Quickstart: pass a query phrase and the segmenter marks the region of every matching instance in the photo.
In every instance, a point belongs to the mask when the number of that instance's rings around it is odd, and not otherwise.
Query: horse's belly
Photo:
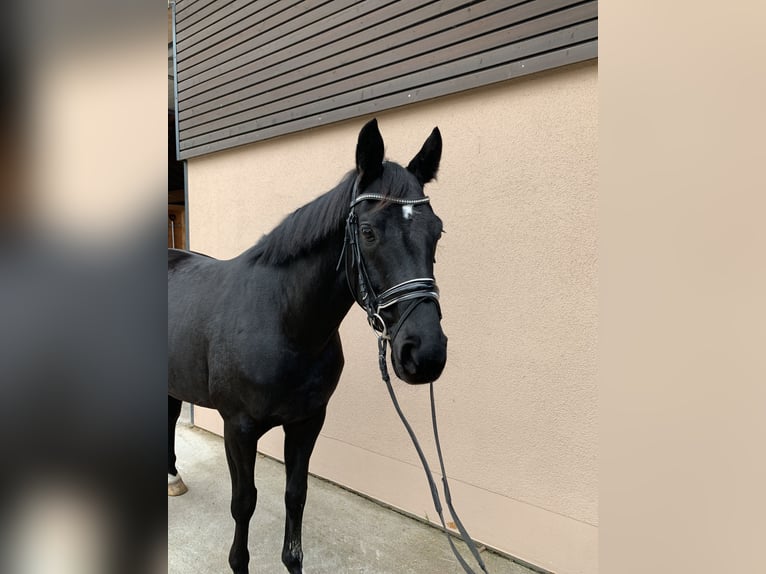
[[[205,306],[197,306],[180,296],[173,298],[169,297],[168,314],[168,394],[178,399],[205,407],[212,407],[208,383],[208,371],[207,340],[202,333],[204,328],[205,318],[200,312]]]
[[[212,407],[208,383],[208,362],[206,354],[204,341],[199,337],[194,338],[194,330],[177,320],[169,331],[168,344],[168,394],[178,399],[195,404],[208,407]]]
[[[168,394],[180,400],[201,406],[212,408],[214,407],[209,392],[207,376],[207,369],[195,361],[175,365],[171,355],[169,355],[168,368]]]

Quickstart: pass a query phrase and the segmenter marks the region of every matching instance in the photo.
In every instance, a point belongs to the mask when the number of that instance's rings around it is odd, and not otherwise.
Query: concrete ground
[[[403,515],[316,477],[310,476],[303,530],[304,570],[305,574],[463,574],[462,569],[452,554],[444,534],[436,528]],[[168,574],[205,574],[230,572],[227,559],[235,525],[229,513],[230,485],[222,438],[190,425],[186,407],[176,431],[176,449],[179,470],[190,490],[183,496],[168,498]],[[267,574],[282,574],[286,572],[280,559],[284,528],[284,466],[278,461],[259,455],[256,464],[258,503],[250,528],[250,573]],[[485,549],[482,555],[490,574],[535,574],[532,570]],[[481,573],[463,543],[455,541],[472,568]]]

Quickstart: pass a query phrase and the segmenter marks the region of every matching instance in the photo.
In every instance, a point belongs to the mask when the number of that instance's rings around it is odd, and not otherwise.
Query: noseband
[[[363,201],[377,201],[405,205],[416,205],[430,203],[428,195],[417,199],[403,199],[377,194],[367,194],[357,195],[359,181],[357,177],[352,193],[352,198],[346,223],[344,243],[339,262],[338,267],[344,262],[349,289],[357,303],[366,311],[369,324],[379,338],[393,341],[404,322],[419,304],[426,300],[434,301],[441,317],[439,302],[439,291],[433,278],[414,278],[399,283],[377,294],[371,283],[359,244],[359,232],[358,217],[354,208]],[[402,312],[397,322],[389,328],[381,316],[381,311],[403,301],[411,301],[410,305]],[[351,278],[356,266],[356,290]]]

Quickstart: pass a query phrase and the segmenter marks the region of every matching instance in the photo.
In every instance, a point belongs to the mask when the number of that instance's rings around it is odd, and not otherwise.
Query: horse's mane
[[[348,214],[356,172],[352,170],[345,175],[337,186],[290,214],[275,228],[269,233],[265,235],[251,248],[246,252],[247,259],[254,263],[270,265],[279,265],[287,263],[307,252],[329,237],[342,231]],[[386,193],[394,197],[403,197],[410,188],[410,182],[405,179],[407,172],[399,165],[385,161],[381,180]]]

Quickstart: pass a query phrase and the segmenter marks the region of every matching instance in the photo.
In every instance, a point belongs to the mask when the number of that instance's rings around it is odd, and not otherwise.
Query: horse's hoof
[[[179,475],[174,476],[169,474],[168,477],[168,496],[178,496],[182,495],[188,491],[187,487]]]

